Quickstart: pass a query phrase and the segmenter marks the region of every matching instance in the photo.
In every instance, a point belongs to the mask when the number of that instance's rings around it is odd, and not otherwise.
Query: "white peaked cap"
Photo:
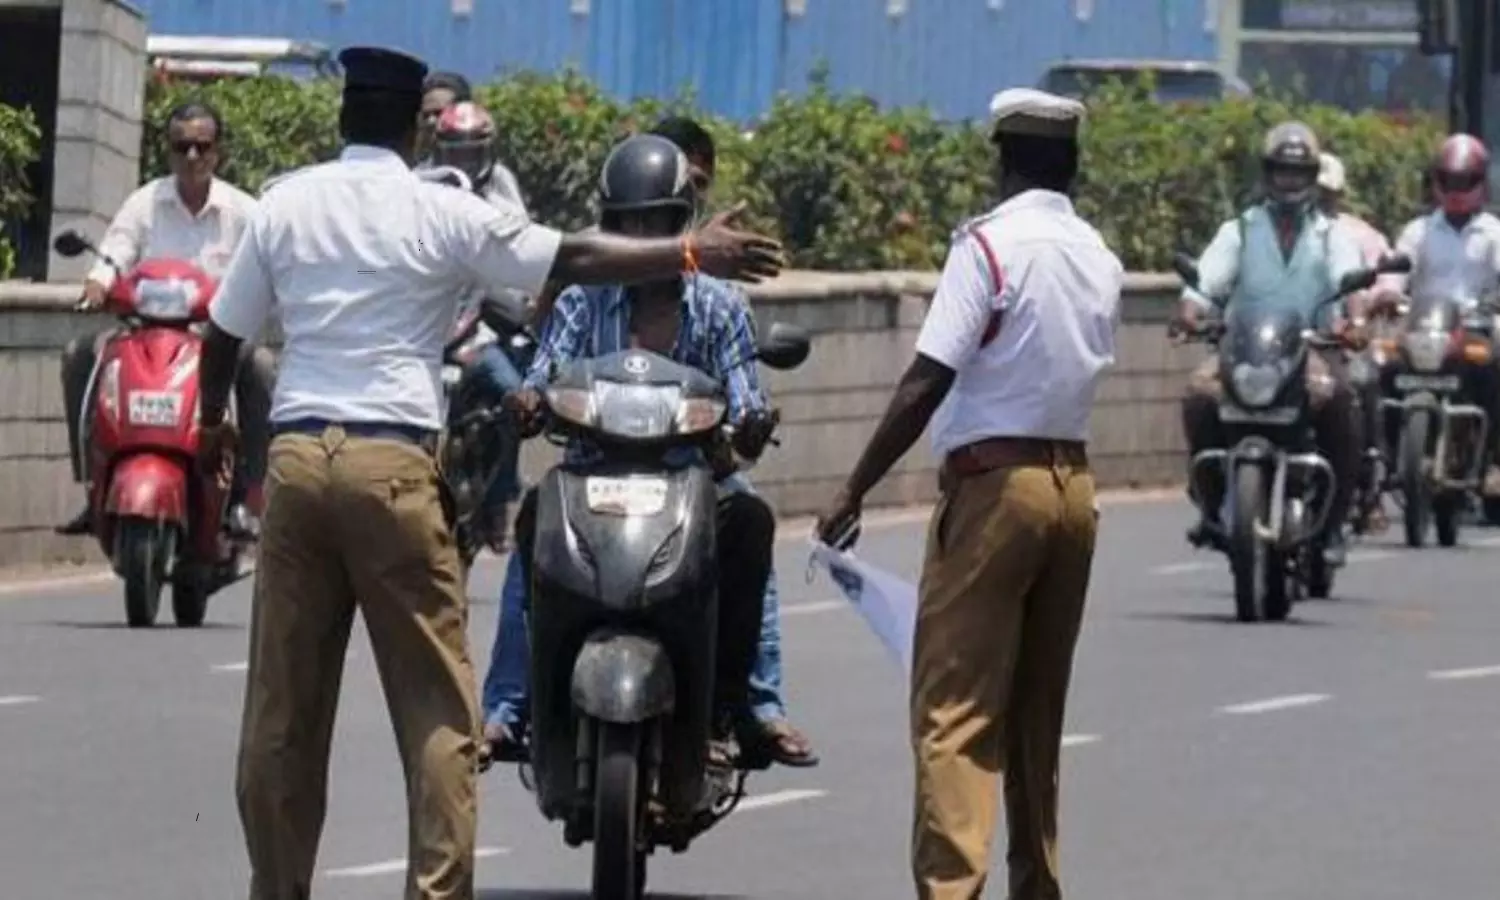
[[[993,132],[1055,138],[1077,138],[1086,114],[1085,105],[1075,100],[1031,88],[1013,88],[1000,91],[991,98],[989,109]]]

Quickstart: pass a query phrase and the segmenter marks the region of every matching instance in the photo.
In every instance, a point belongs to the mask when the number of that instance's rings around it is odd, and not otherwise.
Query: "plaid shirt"
[[[739,289],[724,281],[700,274],[683,278],[682,319],[670,358],[679,363],[703,371],[725,385],[729,422],[740,421],[747,412],[765,410],[766,404],[753,358],[756,348],[754,323],[748,302]],[[561,293],[544,325],[538,347],[524,382],[526,387],[540,390],[547,382],[553,366],[579,359],[603,356],[630,348],[630,297],[625,286],[589,287],[573,286]],[[565,461],[572,466],[596,460],[599,451],[590,444],[575,440],[565,450]],[[667,458],[673,464],[703,464],[703,455],[697,448],[676,448]]]

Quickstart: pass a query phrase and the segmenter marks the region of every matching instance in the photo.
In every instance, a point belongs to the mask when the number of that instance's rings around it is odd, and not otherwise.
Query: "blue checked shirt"
[[[748,303],[739,289],[724,281],[700,274],[683,278],[682,319],[670,357],[677,363],[701,370],[725,384],[729,422],[739,422],[747,412],[765,410],[767,403],[759,383],[756,363],[752,361],[756,347],[754,322]],[[539,337],[539,344],[523,386],[538,390],[546,385],[553,365],[610,354],[631,348],[629,293],[624,286],[571,286],[559,296]],[[565,450],[565,462],[573,466],[597,460],[598,450],[589,443],[575,440]],[[676,448],[666,459],[673,465],[703,464],[705,460],[698,448]]]

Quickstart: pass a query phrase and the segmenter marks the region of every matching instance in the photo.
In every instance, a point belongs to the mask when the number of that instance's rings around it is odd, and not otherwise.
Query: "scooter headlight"
[[[1415,331],[1404,334],[1402,344],[1408,361],[1413,369],[1423,372],[1434,372],[1440,369],[1448,349],[1449,339],[1447,333],[1434,331]]]
[[[1275,399],[1282,380],[1281,368],[1275,364],[1254,365],[1242,363],[1235,367],[1232,373],[1234,392],[1239,401],[1249,407],[1259,408],[1269,406]]]

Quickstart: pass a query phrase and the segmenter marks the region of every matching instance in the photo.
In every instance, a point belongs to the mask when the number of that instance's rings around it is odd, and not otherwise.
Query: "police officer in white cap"
[[[356,608],[365,619],[405,769],[410,837],[405,900],[467,900],[474,897],[475,781],[479,727],[466,630],[468,599],[452,529],[452,506],[434,456],[442,418],[441,352],[468,287],[536,294],[548,279],[585,283],[657,280],[691,269],[751,280],[780,271],[779,245],[727,227],[723,216],[683,236],[649,240],[604,234],[566,236],[531,221],[522,209],[422,180],[412,170],[426,65],[404,54],[378,48],[349,48],[339,55],[346,74],[339,128],[346,144],[340,159],[293,173],[265,190],[215,297],[201,365],[204,462],[218,466],[236,441],[224,414],[239,342],[256,334],[273,310],[279,313],[286,348],[274,398],[266,512],[255,585],[237,790],[251,866],[250,900],[308,898],[326,806],[328,757],[345,653]]]
[[[1079,132],[1085,110],[1078,102],[1032,90],[1006,90],[991,101],[1002,203],[957,230],[910,367],[843,490],[818,525],[820,539],[840,547],[852,542],[863,497],[916,441],[931,420],[942,493],[928,536],[914,643],[910,709],[916,763],[913,874],[921,900],[973,900],[983,893],[997,813],[997,775],[1003,771],[1012,900],[1056,900],[1060,895],[1056,842],[1057,780],[1065,701],[1090,573],[1097,525],[1086,443],[1097,380],[1114,361],[1124,267],[1096,230],[1076,214],[1069,195],[1079,168]]]

